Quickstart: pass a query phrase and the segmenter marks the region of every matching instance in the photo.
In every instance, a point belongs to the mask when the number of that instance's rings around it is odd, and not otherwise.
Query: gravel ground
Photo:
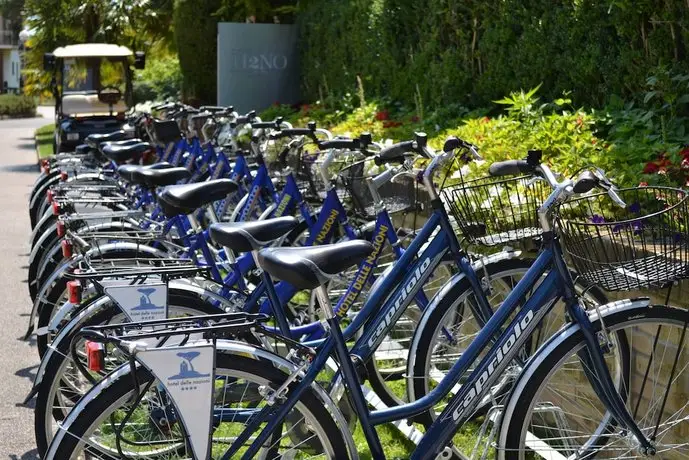
[[[0,260],[0,320],[5,328],[5,333],[0,336],[0,415],[0,459],[37,459],[33,428],[33,410],[21,403],[30,389],[39,362],[34,343],[23,341],[21,337],[26,330],[31,304],[27,287],[27,267],[30,248],[28,242],[30,227],[28,212],[28,197],[33,183],[38,174],[33,136],[35,129],[50,122],[52,118],[34,118],[17,120],[0,120],[0,213],[0,246],[2,253]],[[43,109],[44,116],[50,116],[49,110]]]

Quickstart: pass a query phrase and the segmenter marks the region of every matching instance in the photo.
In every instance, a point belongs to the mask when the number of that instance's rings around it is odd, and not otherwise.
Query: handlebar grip
[[[323,141],[318,144],[320,149],[332,149],[351,150],[355,150],[360,148],[360,143],[359,139],[347,139],[342,138],[338,139],[335,139]]]
[[[308,136],[314,136],[314,132],[308,128],[286,128],[278,132],[272,133],[270,136],[271,139],[276,139],[285,137]]]
[[[534,173],[534,168],[525,160],[506,160],[508,161],[497,162],[492,164],[489,169],[489,174],[493,176],[516,175]]]
[[[221,112],[225,110],[226,109],[225,107],[217,106],[201,106],[199,109],[203,111],[207,111],[212,113],[217,112]]]
[[[375,163],[379,165],[396,162],[403,163],[405,159],[404,155],[408,153],[415,152],[415,141],[404,141],[382,149],[375,159]]]
[[[275,121],[264,121],[260,122],[254,122],[251,124],[253,129],[258,129],[275,128],[278,126]]]
[[[579,176],[575,182],[573,186],[573,191],[578,194],[586,193],[590,191],[598,185],[599,181],[597,177],[590,171],[583,171]]]

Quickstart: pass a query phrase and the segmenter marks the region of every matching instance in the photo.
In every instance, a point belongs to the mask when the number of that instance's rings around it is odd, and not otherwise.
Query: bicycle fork
[[[570,302],[566,303],[568,312],[580,327],[584,336],[586,347],[579,353],[579,357],[583,364],[586,376],[593,388],[615,420],[630,431],[636,438],[644,455],[656,455],[656,449],[643,433],[633,418],[620,394],[616,389],[608,368],[605,362],[603,353],[592,324],[585,309],[580,306],[578,302]],[[589,368],[593,371],[585,371]]]

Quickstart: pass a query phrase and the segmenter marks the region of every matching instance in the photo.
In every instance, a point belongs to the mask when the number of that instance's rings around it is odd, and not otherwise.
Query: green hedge
[[[570,89],[573,103],[597,107],[605,105],[613,93],[626,99],[644,88],[646,76],[662,68],[686,73],[689,69],[686,50],[689,43],[689,11],[684,0],[589,0],[565,1],[543,0],[487,0],[475,1],[441,0],[303,0],[299,16],[301,61],[305,96],[311,100],[339,97],[354,90],[360,76],[366,96],[388,97],[393,100],[435,107],[458,102],[471,106],[481,106],[518,88],[531,88],[542,83],[540,94],[553,99],[561,96],[563,89]]]
[[[29,96],[9,94],[0,95],[0,116],[19,117],[28,117],[35,116],[36,112],[36,102],[34,98]]]
[[[208,0],[204,1],[190,0],[175,0],[174,9],[174,34],[179,57],[179,61],[183,76],[182,96],[185,101],[192,104],[215,104],[217,97],[217,78],[216,74],[217,62],[217,23],[220,18],[215,14],[221,6],[221,0]]]

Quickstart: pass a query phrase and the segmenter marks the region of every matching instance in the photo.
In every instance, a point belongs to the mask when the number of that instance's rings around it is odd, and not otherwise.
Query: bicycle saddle
[[[79,144],[75,149],[75,154],[78,155],[87,155],[91,153],[94,149],[90,146],[87,144]]]
[[[183,214],[190,214],[196,209],[213,202],[223,199],[228,195],[238,189],[238,184],[228,179],[218,179],[199,183],[180,185],[176,185],[167,187],[158,194],[159,203],[164,213],[168,217],[172,217]]]
[[[180,180],[186,179],[190,177],[190,173],[186,168],[180,167],[173,167],[165,169],[156,169],[144,168],[136,170],[132,172],[132,183],[144,185],[148,187],[167,186],[175,184]]]
[[[299,289],[313,289],[325,283],[331,278],[346,269],[361,262],[373,251],[373,246],[369,241],[357,240],[314,247],[302,247],[268,248],[260,250],[258,254],[258,262],[262,269],[275,278],[286,281]]]
[[[117,163],[121,163],[133,159],[150,150],[153,148],[150,143],[140,142],[139,143],[119,145],[115,144],[106,144],[101,150],[104,156]]]
[[[164,162],[160,162],[150,165],[143,166],[139,165],[123,165],[118,168],[118,173],[121,177],[127,181],[132,182],[133,180],[133,174],[137,171],[145,169],[168,169],[174,167],[170,163]]]
[[[261,221],[245,222],[217,223],[210,225],[210,236],[213,241],[236,252],[248,252],[259,249],[268,245],[278,239],[286,235],[298,225],[298,220],[293,217],[280,217]]]
[[[111,141],[118,141],[127,139],[127,134],[124,130],[120,130],[109,133],[103,134],[92,134],[88,135],[85,139],[85,143],[94,148],[98,148],[101,143]]]

